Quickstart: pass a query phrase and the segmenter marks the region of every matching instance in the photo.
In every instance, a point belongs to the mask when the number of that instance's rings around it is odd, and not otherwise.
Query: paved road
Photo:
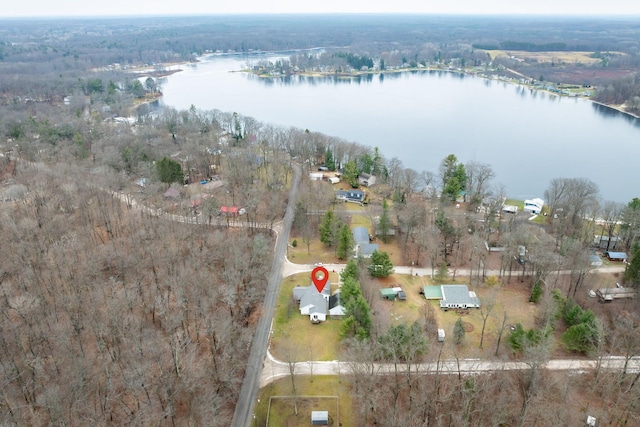
[[[411,364],[411,372],[430,374],[440,373],[445,374],[474,373],[530,369],[530,366],[523,362],[495,361],[475,359],[450,359],[437,362]],[[353,364],[341,361],[301,361],[295,363],[294,375],[347,375],[351,374]],[[260,387],[264,387],[276,380],[290,375],[289,365],[276,359],[268,352],[260,380]],[[574,359],[553,359],[543,365],[545,369],[578,372],[594,370],[598,365],[598,360]],[[406,372],[407,366],[401,363],[397,365],[390,363],[384,364],[376,363],[368,367],[369,373],[377,375],[387,375],[396,372]],[[624,368],[625,358],[616,356],[611,356],[600,359],[600,365],[602,369],[611,370],[620,370]],[[627,373],[640,373],[640,357],[633,357],[627,364]]]
[[[289,195],[289,201],[286,211],[282,228],[278,234],[271,272],[268,281],[267,290],[262,309],[262,314],[252,341],[251,348],[243,382],[234,413],[232,425],[236,427],[248,427],[253,420],[253,410],[259,388],[260,375],[263,370],[263,363],[267,357],[268,340],[280,283],[282,279],[283,260],[286,259],[286,253],[289,233],[293,219],[295,203],[297,197],[298,187],[301,175],[301,168],[295,164],[292,183]]]
[[[296,273],[311,272],[315,265],[313,264],[295,264],[285,259],[283,270],[283,276],[287,277]],[[394,266],[394,274],[401,274],[425,276],[430,276],[432,272],[432,268],[422,268],[407,266]],[[621,266],[614,266],[610,267],[604,267],[592,269],[591,273],[597,274],[608,273],[619,273],[624,272],[625,267]],[[347,264],[324,264],[324,267],[331,271],[341,272]],[[456,276],[470,276],[470,270],[468,269],[456,269]],[[500,270],[487,270],[485,274],[488,276],[500,276]],[[558,274],[569,274],[572,272],[568,271],[559,271]]]

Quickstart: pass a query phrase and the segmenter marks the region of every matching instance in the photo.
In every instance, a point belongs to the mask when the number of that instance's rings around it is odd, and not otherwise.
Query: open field
[[[531,60],[543,63],[560,63],[583,64],[592,65],[602,61],[598,58],[591,57],[595,52],[569,51],[533,52],[524,51],[520,51],[492,50],[488,52],[492,60],[501,57],[512,57],[523,60]]]
[[[267,412],[269,411],[268,425],[275,427],[293,427],[310,425],[310,413],[314,410],[327,410],[333,426],[352,426],[356,424],[353,413],[350,382],[336,376],[296,376],[295,381],[298,411],[297,417],[294,412],[293,398],[289,397],[293,395],[291,378],[283,378],[262,389],[255,410],[255,424],[261,426],[267,425]],[[269,410],[270,397],[281,396],[271,399],[271,406]]]

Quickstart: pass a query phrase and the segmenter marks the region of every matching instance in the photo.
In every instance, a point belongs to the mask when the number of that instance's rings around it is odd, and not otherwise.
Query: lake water
[[[371,146],[377,146],[386,158],[398,157],[404,165],[419,171],[428,170],[437,174],[440,161],[449,154],[455,154],[461,162],[474,161],[490,164],[497,175],[493,184],[503,184],[509,197],[519,198],[542,197],[551,179],[558,177],[585,177],[598,184],[603,199],[627,203],[634,197],[640,197],[640,121],[583,99],[562,97],[516,85],[453,73],[430,71],[366,76],[358,79],[312,78],[296,76],[284,79],[263,79],[247,73],[232,73],[267,57],[221,55],[202,58],[200,63],[181,67],[184,71],[166,78],[162,87],[164,95],[161,104],[187,110],[191,105],[204,110],[214,109],[238,113],[267,123],[310,130]]]

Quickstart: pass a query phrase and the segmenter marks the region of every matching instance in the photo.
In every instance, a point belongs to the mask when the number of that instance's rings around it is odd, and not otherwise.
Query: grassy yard
[[[293,360],[297,361],[312,360],[338,360],[340,326],[342,321],[336,320],[328,320],[319,324],[311,324],[309,316],[301,315],[298,306],[293,300],[292,291],[295,286],[309,286],[311,277],[309,273],[301,273],[286,278],[281,286],[281,290],[275,310],[271,348],[271,353],[277,358],[283,361]],[[332,285],[332,291],[336,290],[339,277],[337,273],[330,272],[330,281]]]
[[[322,262],[326,264],[333,263],[343,263],[347,261],[340,261],[335,254],[335,247],[328,247],[320,242],[318,238],[312,239],[308,248],[305,242],[304,243],[301,237],[294,237],[289,240],[288,258],[291,262],[299,264],[313,264],[318,262]],[[297,247],[293,248],[291,244],[294,239],[297,240]]]
[[[377,325],[383,330],[391,326],[403,323],[410,324],[424,316],[426,304],[431,304],[438,328],[444,329],[447,336],[446,355],[450,357],[456,356],[471,357],[491,356],[495,351],[499,329],[505,311],[507,316],[506,325],[514,325],[519,322],[526,328],[533,327],[538,307],[528,302],[530,292],[527,285],[521,283],[470,288],[476,292],[484,306],[493,299],[495,303],[486,324],[483,346],[483,350],[479,349],[482,326],[481,309],[471,309],[461,314],[468,330],[463,344],[455,347],[451,339],[454,326],[460,314],[453,310],[446,312],[440,309],[438,301],[428,301],[419,293],[422,287],[433,284],[430,277],[402,275],[394,275],[374,282],[372,311]],[[312,324],[308,317],[300,314],[298,305],[292,299],[293,286],[306,286],[310,284],[310,276],[307,272],[286,278],[282,285],[276,308],[271,346],[271,352],[277,358],[284,361],[291,360],[299,361],[310,360],[339,360],[341,342],[339,338],[341,324],[341,320],[331,320],[318,324]],[[389,301],[378,297],[379,289],[397,286],[402,287],[407,297],[406,301]],[[333,292],[337,289],[338,273],[329,272]],[[432,343],[436,342],[436,329],[425,332]],[[456,281],[448,280],[448,284],[466,284],[465,279]],[[509,331],[507,327],[503,336],[503,343]]]
[[[260,392],[255,414],[255,426],[267,426],[267,413],[269,414],[268,425],[275,427],[288,427],[307,426],[311,425],[310,419],[311,411],[318,410],[325,410],[329,412],[330,421],[332,426],[355,426],[355,419],[353,414],[352,401],[350,397],[351,389],[349,381],[333,376],[296,376],[295,384],[298,398],[297,397],[298,416],[295,415],[293,398],[291,398],[293,392],[291,378],[283,378],[264,388]]]
[[[499,329],[502,323],[503,313],[507,314],[506,326],[520,323],[526,328],[533,328],[537,307],[533,304],[528,302],[529,292],[527,286],[521,284],[504,286],[496,285],[492,288],[486,287],[470,288],[476,291],[481,303],[487,304],[491,299],[495,299],[495,304],[489,315],[486,325],[483,344],[483,350],[479,348],[483,321],[480,309],[471,309],[461,316],[454,310],[442,311],[439,307],[439,301],[429,301],[433,306],[437,317],[438,327],[444,329],[447,337],[443,353],[443,357],[490,357],[495,353]],[[458,317],[461,317],[467,329],[463,344],[456,346],[453,342],[453,330]],[[502,347],[509,332],[508,326],[503,334],[500,352],[504,355],[507,350]],[[430,336],[435,338],[435,330]]]

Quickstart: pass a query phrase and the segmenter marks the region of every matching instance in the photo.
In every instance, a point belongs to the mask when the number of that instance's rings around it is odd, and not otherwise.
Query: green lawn
[[[333,426],[356,426],[352,403],[350,382],[345,378],[333,376],[296,376],[295,381],[298,411],[298,416],[295,415],[292,394],[292,385],[290,377],[283,378],[260,390],[258,402],[255,409],[255,426],[267,426],[267,412],[269,416],[268,425],[276,427],[294,427],[311,425],[310,419],[311,411],[316,410],[325,410],[329,412],[330,421],[333,421]]]
[[[317,324],[312,324],[308,316],[300,314],[298,305],[293,301],[292,291],[295,286],[309,286],[311,277],[309,273],[301,273],[286,278],[281,285],[281,290],[275,310],[271,348],[271,353],[277,358],[283,361],[293,360],[297,361],[314,360],[338,360],[340,320],[330,320]],[[330,272],[330,281],[333,285],[331,291],[335,290],[339,278],[337,273]]]
[[[346,261],[340,261],[335,254],[335,247],[329,247],[320,242],[318,238],[315,238],[310,241],[309,248],[300,236],[293,236],[289,242],[288,254],[287,255],[290,261],[297,264],[314,264],[318,262],[322,262],[326,264],[333,263],[346,263]],[[291,244],[293,240],[297,240],[297,247],[292,247]]]
[[[355,213],[351,215],[351,219],[350,228],[352,229],[356,227],[364,227],[368,229],[371,234],[372,229],[371,228],[371,222],[370,218],[363,214],[359,214]]]

